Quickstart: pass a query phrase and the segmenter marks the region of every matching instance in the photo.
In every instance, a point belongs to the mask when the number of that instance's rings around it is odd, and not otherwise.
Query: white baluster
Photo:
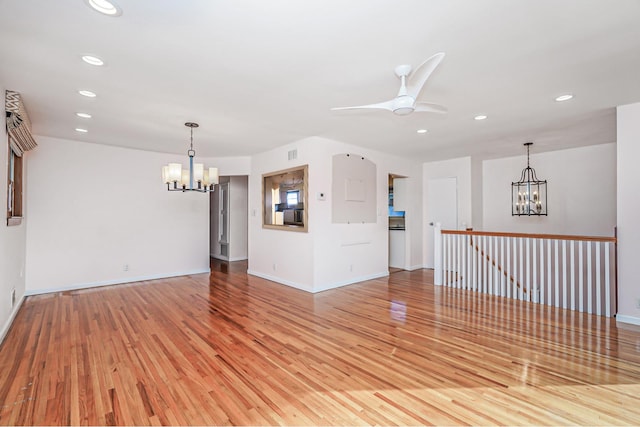
[[[544,289],[545,291],[544,282],[544,258],[545,260],[544,253],[544,239],[540,239],[540,280],[539,286],[540,294],[540,302],[541,304],[545,304],[545,294]]]
[[[468,279],[467,272],[467,237],[468,236],[464,235],[461,241],[461,252],[462,260],[461,258],[462,278],[462,285],[464,289],[468,289],[468,285],[467,283]]]
[[[555,263],[555,284],[554,282],[555,290],[555,306],[560,308],[560,302],[559,291],[560,287],[559,278],[559,269],[560,271],[559,262],[559,257],[558,240],[554,240]]]
[[[584,313],[584,254],[583,249],[584,245],[584,241],[579,241],[578,254],[578,270],[579,268],[578,275],[579,273],[578,280],[578,285],[579,311]]]
[[[461,260],[461,235],[456,235],[457,263],[456,273],[458,286],[460,288],[462,288],[462,278],[461,273],[462,275]]]
[[[509,299],[511,296],[511,270],[512,272],[511,265],[511,244],[512,238],[506,238],[506,252],[507,256],[506,261],[506,285],[507,283],[506,290],[506,295]]]
[[[547,305],[553,305],[552,298],[552,257],[551,242],[549,238],[547,241],[547,252],[546,250],[547,256],[547,298],[548,300]]]
[[[539,287],[537,281],[537,240],[533,238],[532,243],[532,290],[531,301],[539,303]]]
[[[495,248],[494,257],[493,269],[494,279],[493,284],[494,282],[494,290],[493,295],[500,295],[500,291],[499,280],[500,271],[499,266],[500,266],[499,259],[499,246],[500,240],[496,235],[493,239]]]
[[[606,312],[605,313],[607,317],[611,317],[611,299],[610,278],[611,274],[610,267],[610,243],[605,241],[605,308]]]
[[[472,267],[473,271],[472,275],[473,279],[473,289],[478,292],[478,270],[479,248],[479,236],[476,235],[473,243],[472,262]]]
[[[592,252],[591,248],[592,244],[591,242],[587,242],[587,299],[587,313],[593,313],[592,306],[592,275],[593,277],[592,270]]]
[[[493,237],[488,235],[488,259],[487,263],[488,271],[488,293],[491,294],[493,293],[493,265],[492,267],[493,261]]]
[[[447,233],[447,237],[449,240],[449,245],[447,251],[447,273],[449,276],[449,286],[455,289],[456,285],[453,276],[453,269],[451,266],[453,263],[453,252],[454,254],[453,247],[454,243],[453,239],[453,235]]]
[[[519,257],[518,268],[519,274],[518,285],[518,299],[522,300],[524,295],[523,291],[524,283],[524,263],[523,259],[524,255],[523,246],[523,238],[518,238],[519,244]]]
[[[505,252],[504,254],[505,246],[505,237],[501,235],[500,240],[500,263],[502,271],[501,270],[500,279],[500,296],[504,296],[506,295],[505,290]]]
[[[601,265],[600,260],[601,258],[600,253],[600,249],[603,243],[599,242],[594,242],[596,251],[596,315],[602,315],[601,294],[602,290],[601,283]]]
[[[562,277],[563,289],[562,298],[563,304],[562,302],[562,307],[566,309],[567,307],[567,296],[568,292],[567,287],[567,250],[566,245],[567,241],[563,239],[562,244]]]
[[[451,242],[450,247],[450,259],[449,257],[450,263],[449,270],[451,286],[455,288],[456,287],[455,274],[455,244],[454,235],[450,235]]]
[[[570,247],[570,279],[571,277],[570,285],[571,289],[570,296],[570,305],[572,310],[576,310],[575,298],[576,300],[576,295],[575,272],[575,246],[574,241],[569,241]]]
[[[472,260],[473,256],[472,237],[471,235],[467,235],[466,244],[465,243],[466,251],[465,249],[466,257],[466,274],[467,276],[466,281],[467,289],[472,289],[472,283],[473,279],[472,274]]]
[[[453,281],[451,275],[451,256],[452,252],[451,248],[453,245],[451,241],[451,234],[447,234],[447,284],[451,287],[453,287]]]
[[[487,292],[487,263],[486,259],[487,249],[487,236],[482,236],[482,264],[483,268],[482,285],[482,292],[486,294]]]
[[[525,244],[526,252],[526,285],[525,290],[526,294],[525,296],[525,300],[532,301],[531,292],[531,286],[530,275],[531,271],[530,266],[530,259],[531,255],[530,248],[530,239],[526,238]]]

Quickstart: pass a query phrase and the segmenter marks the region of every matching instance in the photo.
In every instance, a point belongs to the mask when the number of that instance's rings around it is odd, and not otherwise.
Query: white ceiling
[[[36,134],[162,152],[185,153],[188,146],[187,120],[200,123],[194,137],[197,156],[241,156],[257,153],[310,136],[320,136],[424,161],[471,155],[487,158],[524,154],[523,142],[534,141],[533,152],[615,141],[615,106],[640,101],[640,0],[246,0],[117,0],[124,13],[115,19],[95,12],[81,0],[0,0],[0,82],[5,88],[22,92]],[[330,111],[331,107],[367,104],[394,98],[400,84],[392,70],[403,62],[416,66],[439,50],[447,55],[428,81],[420,100],[447,105],[448,115],[420,113],[400,117],[384,111]],[[83,54],[94,54],[106,60],[106,67],[96,68],[80,61]],[[77,94],[78,89],[94,90],[99,96],[90,100]],[[557,95],[572,92],[576,98],[563,103],[553,101]],[[75,117],[77,110],[94,114],[89,120]],[[476,114],[488,114],[488,120],[474,121]],[[89,129],[86,135],[73,130],[79,126]],[[422,136],[415,132],[422,127],[430,131]]]

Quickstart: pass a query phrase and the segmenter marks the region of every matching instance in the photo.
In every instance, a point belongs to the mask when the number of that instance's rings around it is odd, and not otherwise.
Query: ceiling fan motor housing
[[[394,101],[393,112],[397,115],[407,115],[414,111],[415,107],[415,99],[408,95],[404,95],[402,96],[398,96]]]

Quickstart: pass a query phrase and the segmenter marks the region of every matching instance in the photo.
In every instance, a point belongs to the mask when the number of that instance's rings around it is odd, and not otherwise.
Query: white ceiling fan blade
[[[407,94],[411,96],[416,100],[428,78],[440,63],[445,56],[445,52],[439,52],[432,56],[419,66],[409,78],[409,81],[407,85]]]
[[[416,102],[414,112],[428,112],[444,114],[448,112],[447,108],[441,105],[437,104],[422,102]]]
[[[341,110],[364,109],[382,109],[390,111],[393,111],[394,103],[395,100],[389,100],[391,101],[380,102],[382,103],[371,104],[358,106],[344,107],[336,107],[330,109],[336,111]]]

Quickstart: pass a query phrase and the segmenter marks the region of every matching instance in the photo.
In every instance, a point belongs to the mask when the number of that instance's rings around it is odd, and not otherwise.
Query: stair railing
[[[470,290],[479,292],[607,316],[616,315],[616,238],[584,236],[445,230],[435,225],[435,265],[434,284]]]

